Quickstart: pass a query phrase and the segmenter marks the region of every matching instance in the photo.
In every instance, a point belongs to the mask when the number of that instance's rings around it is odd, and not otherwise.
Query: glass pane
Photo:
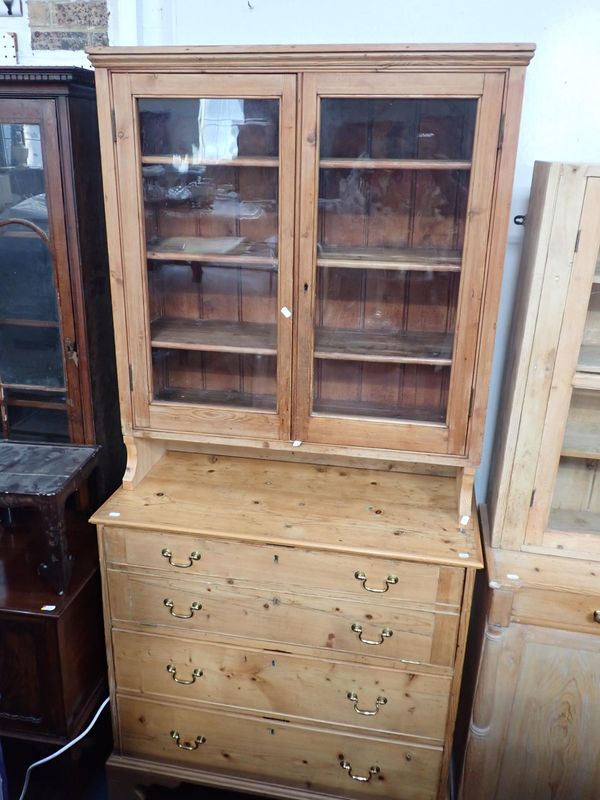
[[[593,390],[574,389],[572,396],[549,520],[549,529],[575,532],[580,531],[600,533],[600,392]]]
[[[153,357],[153,392],[154,400],[276,410],[276,357],[278,304],[278,144],[279,108],[277,100],[216,98],[208,99],[138,100],[142,149],[142,180],[145,211],[150,317]]]
[[[421,365],[315,359],[315,380],[313,408],[315,412],[339,416],[365,417],[434,422],[440,423],[445,420],[448,392],[449,368]]]
[[[578,372],[600,373],[600,254],[599,254],[593,279],[583,338],[578,360]]]
[[[276,410],[276,360],[274,356],[252,355],[224,352],[208,352],[183,349],[163,349],[153,348],[154,398],[160,401],[252,408],[267,410]]]
[[[227,160],[242,156],[278,156],[278,136],[279,112],[277,100],[225,98],[195,99],[162,99],[139,99],[138,104],[140,119],[142,156],[174,155],[188,156],[190,161]]]
[[[39,393],[31,391],[19,391],[5,390],[5,400],[7,411],[7,421],[10,439],[22,441],[69,442],[70,440],[67,411],[66,395],[62,393]]]
[[[474,136],[477,102],[473,100],[371,99],[336,99],[322,100],[321,158],[425,159],[470,159]]]
[[[3,436],[10,439],[32,441],[69,441],[69,434],[58,302],[52,257],[45,237],[48,233],[48,215],[44,185],[44,169],[39,125],[26,124],[0,124],[0,287],[0,399],[2,407]]]
[[[314,413],[445,423],[464,240],[477,105],[477,100],[376,99],[322,99],[321,118],[313,402]]]

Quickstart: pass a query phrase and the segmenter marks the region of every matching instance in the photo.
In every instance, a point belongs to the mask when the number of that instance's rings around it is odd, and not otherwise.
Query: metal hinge
[[[580,228],[577,232],[575,243],[574,252],[577,253],[578,251],[580,239],[581,232]]]
[[[501,149],[503,145],[504,138],[505,124],[505,116],[504,112],[501,116],[500,121],[498,141],[497,150]]]
[[[534,503],[536,491],[536,489],[534,488],[531,494],[530,503],[530,507],[532,507]]]
[[[133,390],[133,369],[131,364],[129,364],[128,367],[129,381],[130,391],[132,394]]]
[[[475,390],[472,386],[471,390],[469,402],[468,414],[468,418],[472,417],[474,402]]]
[[[114,109],[112,109],[111,112],[111,122],[112,128],[113,142],[116,143],[117,141],[116,119]]]

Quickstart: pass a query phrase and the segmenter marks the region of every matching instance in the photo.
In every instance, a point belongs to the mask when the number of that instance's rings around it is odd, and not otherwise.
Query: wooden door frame
[[[294,394],[295,403],[292,414],[292,437],[298,440],[332,445],[379,446],[400,450],[457,455],[466,454],[471,394],[474,389],[485,286],[486,254],[489,235],[493,224],[493,195],[497,169],[497,157],[503,96],[505,91],[505,74],[484,72],[459,73],[416,72],[405,74],[307,74],[303,76],[302,107],[300,142],[300,221],[297,307],[299,314],[295,355]],[[446,424],[365,420],[359,419],[311,415],[314,341],[313,316],[315,297],[317,215],[319,102],[322,96],[348,97],[473,98],[479,101],[472,158],[471,179],[466,220],[476,220],[466,227],[462,259],[463,266],[459,294]],[[456,360],[459,352],[464,354],[461,361]]]
[[[48,247],[53,268],[53,279],[57,300],[62,361],[65,379],[66,411],[69,430],[69,441],[76,443],[92,442],[94,427],[91,405],[85,406],[82,402],[81,379],[80,369],[76,361],[65,357],[65,343],[67,336],[74,343],[80,343],[85,349],[85,338],[81,338],[75,316],[76,286],[71,273],[67,230],[65,226],[65,196],[62,171],[64,153],[61,152],[64,145],[60,136],[61,128],[57,114],[56,98],[23,98],[13,96],[1,98],[0,123],[5,124],[23,124],[38,125],[40,129],[43,166],[43,174],[48,216]]]
[[[177,433],[218,434],[234,437],[245,436],[266,439],[290,439],[291,362],[293,314],[293,251],[295,182],[296,79],[295,75],[191,74],[117,73],[112,75],[115,121],[116,176],[122,219],[122,257],[130,266],[123,278],[129,359],[132,369],[132,412],[134,429],[158,429]],[[280,103],[279,180],[278,309],[292,309],[292,316],[279,314],[277,322],[277,412],[198,405],[154,402],[151,397],[152,376],[144,227],[138,223],[144,216],[140,163],[139,128],[135,105],[138,97],[216,97],[278,99]]]

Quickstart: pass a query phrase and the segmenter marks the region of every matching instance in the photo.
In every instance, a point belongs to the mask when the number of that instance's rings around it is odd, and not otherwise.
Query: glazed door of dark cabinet
[[[75,324],[66,235],[56,102],[49,99],[0,99],[0,405],[2,438],[15,440],[61,442],[83,442],[84,437],[76,346]]]

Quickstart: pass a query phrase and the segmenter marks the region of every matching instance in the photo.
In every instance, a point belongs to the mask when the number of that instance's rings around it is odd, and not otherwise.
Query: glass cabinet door
[[[70,375],[64,349],[67,341],[76,342],[72,327],[72,310],[65,320],[64,309],[70,307],[68,264],[63,264],[57,251],[63,247],[64,227],[49,216],[50,198],[57,200],[61,195],[54,106],[52,101],[19,101],[3,99],[0,113],[0,408],[3,439],[54,442],[82,441],[77,390],[77,376]]]
[[[483,186],[473,180],[473,172],[493,163],[498,140],[475,139],[484,113],[481,87],[466,85],[465,96],[430,96],[419,93],[419,75],[411,79],[413,96],[404,97],[398,75],[355,80],[321,79],[305,93],[305,103],[312,106],[318,137],[313,153],[307,146],[303,157],[315,163],[316,211],[311,239],[301,256],[305,320],[311,331],[299,355],[306,389],[296,438],[410,450],[461,451],[464,447],[470,385],[482,264],[475,247],[488,223],[487,213],[471,214],[472,220],[467,226],[470,208],[485,208],[490,199]],[[359,96],[361,80],[370,96]],[[457,325],[461,319],[462,340],[458,338]],[[467,329],[472,331],[471,341],[464,337]]]
[[[567,405],[566,423],[551,500],[547,524],[548,540],[560,544],[561,548],[600,553],[600,246],[600,178],[589,179],[583,223],[586,216],[596,217],[592,230],[581,228],[582,259],[586,257],[585,250],[589,250],[588,263],[581,276],[581,288],[578,299],[580,318],[573,326],[567,320],[563,321],[563,329],[572,358],[577,358]],[[569,331],[579,337],[569,342]],[[581,323],[584,319],[582,336]]]
[[[289,430],[289,343],[281,359],[282,344],[291,338],[291,227],[293,192],[293,158],[288,158],[293,128],[293,96],[286,80],[269,78],[252,80],[252,90],[244,92],[243,81],[229,81],[224,78],[178,80],[176,94],[166,83],[160,96],[139,96],[134,99],[134,120],[139,155],[136,180],[144,225],[140,288],[132,313],[148,333],[147,347],[134,356],[135,415],[137,424],[207,432],[278,436]],[[126,140],[123,151],[134,143]]]

